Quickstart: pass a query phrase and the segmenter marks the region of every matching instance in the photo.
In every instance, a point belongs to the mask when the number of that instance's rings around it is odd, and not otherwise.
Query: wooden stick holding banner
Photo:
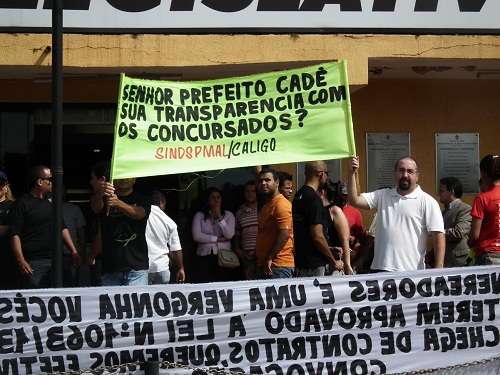
[[[111,163],[110,168],[109,183],[113,186],[114,176],[115,156],[116,144],[118,136],[118,132],[120,121],[120,117],[117,112],[115,123],[113,142],[113,147]],[[122,72],[120,75],[120,80],[118,98],[118,102],[119,100],[120,102],[121,98],[122,87],[125,75]],[[109,216],[110,212],[110,207],[108,203],[108,200],[106,198],[106,216]]]
[[[110,212],[110,208],[111,208],[108,203],[108,198],[106,195],[105,199],[106,211],[106,216],[109,216]],[[114,180],[110,179],[110,182],[113,186],[113,181]]]
[[[106,216],[109,216],[110,212],[110,208],[111,208],[108,202],[109,202],[109,196],[105,193],[104,199],[104,203],[106,206]],[[110,174],[110,178],[109,182],[112,186],[113,184],[113,180],[112,176],[113,174],[112,170],[113,166],[113,161],[111,164]],[[107,182],[105,178],[105,183]]]

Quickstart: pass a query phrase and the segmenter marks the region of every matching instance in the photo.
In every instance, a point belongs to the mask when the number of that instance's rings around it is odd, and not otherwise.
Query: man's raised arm
[[[370,209],[369,205],[364,197],[358,194],[357,187],[357,179],[356,175],[359,168],[359,156],[354,156],[351,160],[351,167],[349,173],[348,183],[347,185],[348,191],[348,195],[349,203],[353,206],[360,209]]]

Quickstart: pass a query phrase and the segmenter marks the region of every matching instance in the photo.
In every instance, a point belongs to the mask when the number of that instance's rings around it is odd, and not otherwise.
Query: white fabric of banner
[[[220,367],[229,370],[242,370],[246,373],[283,374],[369,374],[394,373],[447,367],[499,356],[500,266],[437,269],[402,273],[382,273],[339,278],[302,278],[225,283],[170,285],[160,285],[132,288],[120,287],[5,291],[0,294],[0,374],[14,374],[56,372],[111,366],[129,362],[160,361],[176,362],[193,367]],[[175,369],[169,373],[182,373]]]

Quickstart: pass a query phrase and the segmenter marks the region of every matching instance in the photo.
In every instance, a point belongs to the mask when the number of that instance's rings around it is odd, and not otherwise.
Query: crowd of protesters
[[[396,271],[410,271],[431,267],[459,267],[474,264],[481,265],[500,264],[500,156],[488,155],[480,161],[480,193],[475,197],[472,207],[461,200],[463,189],[460,181],[452,176],[441,179],[438,195],[443,207],[418,185],[419,166],[412,157],[404,157],[396,162],[394,168],[394,187],[360,194],[358,188],[359,158],[352,158],[347,184],[329,179],[327,164],[322,161],[307,162],[305,166],[305,184],[293,195],[293,176],[267,167],[257,169],[256,178],[243,184],[242,203],[234,212],[225,206],[224,194],[218,188],[209,188],[204,193],[199,206],[190,219],[190,239],[193,256],[188,257],[181,243],[177,225],[164,211],[168,202],[164,193],[155,190],[147,196],[136,192],[134,178],[109,181],[109,163],[98,163],[91,171],[91,217],[86,220],[78,206],[67,202],[63,206],[63,274],[65,287],[96,285],[110,286],[159,284],[173,282],[205,282],[317,276]],[[0,170],[0,256],[2,267],[0,274],[0,289],[27,288],[46,288],[51,286],[53,249],[52,173],[49,167],[37,166],[28,171],[28,192],[16,201],[10,192],[7,175]],[[377,210],[370,230],[364,230],[361,212],[357,209]],[[82,277],[82,266],[87,267],[87,275]]]

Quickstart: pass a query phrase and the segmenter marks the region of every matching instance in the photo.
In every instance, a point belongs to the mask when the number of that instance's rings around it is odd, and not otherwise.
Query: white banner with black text
[[[247,281],[229,283],[156,285],[152,286],[3,291],[0,295],[0,374],[36,374],[46,372],[65,372],[114,366],[125,363],[155,361],[176,363],[193,368],[215,367],[258,374],[380,374],[446,367],[496,357],[500,352],[499,314],[500,266],[430,270],[402,273],[382,273],[339,278],[332,277]]]

